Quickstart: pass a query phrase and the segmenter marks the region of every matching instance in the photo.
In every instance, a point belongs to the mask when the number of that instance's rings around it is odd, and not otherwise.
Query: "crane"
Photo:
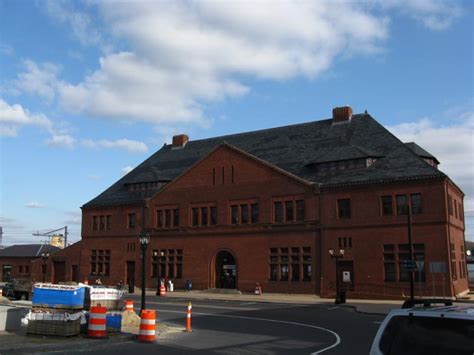
[[[69,227],[66,226],[53,230],[47,232],[41,233],[38,231],[35,233],[33,233],[33,236],[44,236],[51,237],[51,234],[59,231],[64,230],[64,246],[66,249],[67,245],[68,232],[68,228]]]

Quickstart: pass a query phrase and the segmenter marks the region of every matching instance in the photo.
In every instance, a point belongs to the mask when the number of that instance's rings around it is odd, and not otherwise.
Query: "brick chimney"
[[[349,106],[344,106],[342,107],[335,107],[332,112],[333,112],[333,124],[348,123],[352,120],[351,119],[353,112],[352,108]]]
[[[173,136],[172,143],[172,149],[179,149],[184,148],[184,147],[187,143],[189,140],[189,139],[188,135],[184,134],[180,134],[180,135]]]

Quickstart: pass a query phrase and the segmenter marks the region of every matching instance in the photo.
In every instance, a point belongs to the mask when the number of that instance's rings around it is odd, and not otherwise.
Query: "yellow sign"
[[[64,248],[64,239],[62,235],[54,235],[51,238],[51,242],[49,243],[53,246],[59,247],[60,248]]]

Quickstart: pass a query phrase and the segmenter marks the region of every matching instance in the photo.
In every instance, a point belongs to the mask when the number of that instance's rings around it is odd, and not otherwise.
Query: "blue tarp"
[[[84,304],[85,291],[84,287],[78,286],[52,285],[43,284],[35,285],[34,290],[33,298],[32,302],[33,306],[37,306],[53,308],[82,308]]]

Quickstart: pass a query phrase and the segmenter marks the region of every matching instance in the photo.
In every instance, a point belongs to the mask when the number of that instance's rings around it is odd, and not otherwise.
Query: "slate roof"
[[[409,142],[404,144],[409,147],[414,153],[423,158],[425,158],[434,159],[437,164],[439,164],[439,162],[435,156],[428,152],[420,146],[414,142]]]
[[[36,257],[40,257],[42,252],[48,252],[52,254],[62,249],[51,245],[45,244],[26,244],[24,245],[13,245],[4,249],[0,250],[0,258],[5,257],[29,257],[33,258]]]
[[[367,183],[377,181],[435,177],[444,177],[443,173],[431,166],[418,156],[411,146],[403,143],[368,114],[355,114],[350,123],[333,125],[330,119],[206,139],[189,141],[183,149],[171,149],[171,145],[165,145],[141,164],[98,196],[84,205],[85,208],[119,204],[138,203],[154,195],[161,187],[181,174],[203,157],[224,143],[228,144],[266,161],[311,183],[327,186],[342,184]],[[369,168],[361,170],[345,170],[322,176],[317,174],[313,165],[324,162],[371,157],[378,158]],[[125,184],[161,181],[158,189],[153,190],[129,191]]]

